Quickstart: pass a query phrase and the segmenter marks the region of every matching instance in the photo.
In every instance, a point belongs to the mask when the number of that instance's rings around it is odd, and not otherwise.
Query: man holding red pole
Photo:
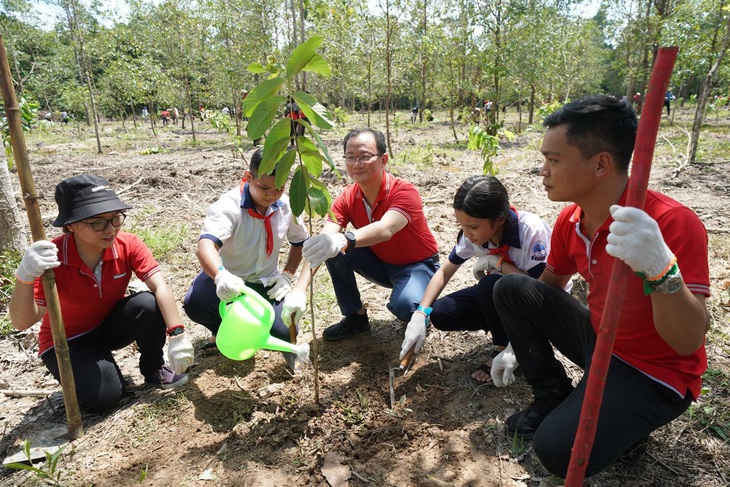
[[[544,120],[546,131],[541,150],[545,159],[541,172],[549,200],[573,202],[560,213],[554,228],[546,270],[537,282],[518,275],[505,276],[495,287],[494,298],[511,345],[493,361],[492,372],[495,384],[508,384],[502,378],[510,375],[518,361],[533,391],[534,401],[527,409],[507,418],[507,429],[512,434],[533,439],[533,447],[543,466],[556,476],[566,477],[586,388],[588,374],[615,257],[620,259],[634,271],[629,277],[624,304],[621,311],[594,442],[586,473],[590,476],[607,468],[623,453],[645,443],[650,433],[681,415],[701,391],[701,376],[707,365],[704,341],[709,325],[705,302],[710,293],[706,229],[693,211],[659,192],[648,191],[644,210],[624,206],[638,122],[634,108],[609,96],[593,96],[570,102]],[[562,290],[566,282],[577,271],[589,285],[588,309]],[[575,389],[553,352],[553,346],[586,372]]]

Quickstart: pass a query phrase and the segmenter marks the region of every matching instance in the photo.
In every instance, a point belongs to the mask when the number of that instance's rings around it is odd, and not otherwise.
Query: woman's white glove
[[[290,292],[292,287],[291,285],[294,275],[287,271],[283,271],[282,273],[275,276],[269,280],[269,284],[273,284],[272,287],[267,290],[267,294],[269,298],[275,301],[280,301],[286,297]]]
[[[231,301],[246,290],[245,282],[239,277],[234,275],[225,269],[221,269],[216,275],[214,281],[216,285],[216,293],[219,299],[224,302],[229,302]]]
[[[418,353],[421,349],[426,338],[426,316],[420,312],[414,312],[407,326],[399,358],[402,360],[407,354],[409,350],[415,346],[414,353]]]
[[[494,383],[498,387],[507,387],[515,381],[514,371],[519,367],[511,343],[493,359],[491,369],[491,377]]]
[[[642,210],[637,208],[612,205],[610,211],[614,220],[609,227],[610,232],[607,238],[606,252],[623,261],[635,272],[643,273],[646,278],[652,278],[661,277],[667,270],[674,257],[673,253],[666,244],[656,221]]]
[[[41,276],[46,270],[57,267],[61,264],[58,259],[58,250],[55,244],[46,240],[39,240],[30,245],[26,251],[16,271],[16,277],[23,282],[33,282],[36,278]]]
[[[487,274],[489,274],[492,269],[496,269],[498,263],[501,257],[497,254],[490,254],[480,257],[472,270],[475,279],[480,280]]]
[[[302,254],[305,260],[310,263],[312,268],[316,268],[329,259],[339,254],[347,245],[347,240],[343,233],[325,233],[310,237],[304,242]]]
[[[282,311],[282,319],[285,325],[290,328],[297,325],[300,320],[302,315],[306,308],[307,298],[305,293],[298,289],[294,289],[288,294],[284,300]]]
[[[194,362],[194,351],[193,346],[187,337],[186,333],[181,334],[169,337],[168,344],[168,360],[170,365],[174,370],[176,374],[183,373]]]

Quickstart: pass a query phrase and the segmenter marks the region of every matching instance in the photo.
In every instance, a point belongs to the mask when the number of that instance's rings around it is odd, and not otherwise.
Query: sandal
[[[477,369],[473,371],[471,375],[471,379],[476,382],[482,384],[491,384],[494,382],[491,378],[491,365],[485,362],[480,365]],[[502,350],[493,349],[489,356],[488,360],[491,362]],[[473,376],[479,372],[482,372],[487,375],[487,380],[480,380]]]

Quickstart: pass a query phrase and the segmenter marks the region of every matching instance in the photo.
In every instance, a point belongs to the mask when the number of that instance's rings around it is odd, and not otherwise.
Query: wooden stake
[[[41,215],[21,125],[19,106],[15,94],[3,37],[0,34],[0,86],[11,138],[11,143],[17,168],[22,193],[31,229],[33,241],[46,240],[46,236]],[[70,357],[53,270],[49,269],[44,272],[41,279],[45,292],[54,346],[58,364],[67,418],[68,433],[71,440],[79,438],[83,435],[83,426],[80,415]]]
[[[592,360],[579,422],[565,484],[565,487],[581,487],[594,441],[607,374],[619,319],[626,291],[626,284],[631,269],[620,260],[615,259]],[[644,209],[649,176],[665,96],[679,47],[661,47],[652,71],[638,128],[631,175],[627,191],[626,206]]]

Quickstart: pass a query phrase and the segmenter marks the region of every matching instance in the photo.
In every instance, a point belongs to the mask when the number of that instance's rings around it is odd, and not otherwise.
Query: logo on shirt
[[[541,241],[537,241],[532,247],[532,254],[530,259],[536,261],[545,261],[547,257],[547,245]]]
[[[113,277],[115,279],[119,279],[125,277],[127,273],[125,271],[124,273],[118,274]]]

